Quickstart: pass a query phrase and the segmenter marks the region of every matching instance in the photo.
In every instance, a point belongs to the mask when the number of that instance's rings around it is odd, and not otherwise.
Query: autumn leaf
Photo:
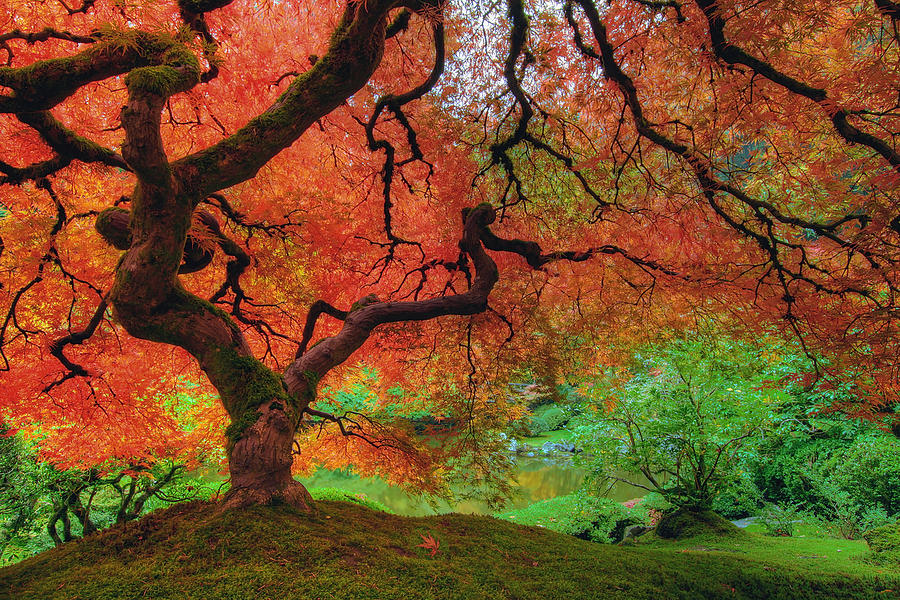
[[[435,556],[439,551],[440,542],[437,539],[430,535],[419,535],[424,541],[415,547],[422,547],[430,551],[430,556]]]

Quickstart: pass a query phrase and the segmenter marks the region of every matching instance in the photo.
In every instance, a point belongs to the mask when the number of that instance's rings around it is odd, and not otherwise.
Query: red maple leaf
[[[416,547],[422,547],[430,551],[430,556],[434,556],[438,553],[440,542],[431,535],[419,535],[423,539],[423,543],[417,545]]]

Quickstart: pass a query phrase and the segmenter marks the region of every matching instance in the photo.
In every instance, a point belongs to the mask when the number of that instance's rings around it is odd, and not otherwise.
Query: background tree
[[[112,455],[163,456],[171,443],[175,415],[164,399],[193,380],[209,381],[225,411],[200,414],[205,423],[228,418],[229,506],[281,500],[305,507],[309,496],[291,477],[295,435],[310,419],[324,425],[302,438],[306,463],[324,455],[430,489],[439,489],[444,466],[470,455],[475,480],[498,478],[489,438],[476,433],[503,423],[510,407],[505,395],[491,396],[519,365],[544,366],[549,376],[626,349],[655,325],[678,328],[695,310],[735,312],[753,336],[773,321],[815,356],[826,352],[835,374],[857,369],[868,392],[849,412],[871,416],[894,411],[898,216],[898,43],[896,6],[891,2],[648,2],[644,0],[481,3],[434,0],[252,3],[209,0],[129,4],[89,0],[78,6],[23,0],[3,6],[1,39],[8,65],[0,69],[4,216],[0,221],[5,316],[0,331],[4,419],[17,427],[44,428],[48,455],[62,462],[99,463]],[[422,447],[408,436],[360,417],[319,412],[314,402],[321,379],[353,375],[338,368],[353,355],[379,371],[385,384],[422,392],[460,416],[459,433],[442,452]]]
[[[164,461],[151,465],[127,465],[107,463],[84,471],[75,470],[61,471],[49,464],[36,461],[37,444],[26,441],[22,435],[8,434],[0,438],[0,564],[14,563],[30,555],[115,524],[134,520],[150,510],[173,503],[214,495],[218,484],[210,486],[185,475],[185,465]]]
[[[620,481],[660,494],[672,506],[696,511],[709,510],[718,496],[737,487],[741,479],[739,471],[743,454],[753,454],[772,426],[783,393],[773,387],[772,370],[763,357],[751,348],[723,339],[699,337],[692,339],[675,339],[642,349],[635,357],[630,369],[598,378],[588,391],[592,399],[583,414],[576,438],[587,454],[581,461],[587,466],[596,491],[601,495],[605,488]]]

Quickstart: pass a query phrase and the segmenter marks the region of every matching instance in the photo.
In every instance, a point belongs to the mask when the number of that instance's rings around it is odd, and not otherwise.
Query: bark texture
[[[288,416],[285,406],[277,400],[273,400],[257,408],[258,418],[233,445],[230,452],[229,466],[231,478],[231,488],[224,498],[225,508],[237,508],[252,505],[282,502],[307,511],[312,510],[312,499],[305,487],[293,479],[291,469],[293,460],[292,447],[296,425]]]

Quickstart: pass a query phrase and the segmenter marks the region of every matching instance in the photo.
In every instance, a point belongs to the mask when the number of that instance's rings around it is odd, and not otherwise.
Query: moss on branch
[[[282,378],[254,357],[240,354],[232,348],[221,347],[215,349],[209,354],[206,367],[216,381],[216,385],[222,397],[223,403],[232,420],[226,431],[229,447],[233,445],[257,420],[259,416],[258,408],[273,400],[277,400],[285,406],[285,411],[295,427],[300,421],[300,403],[286,391]],[[306,373],[308,384],[307,397],[314,397],[318,379],[313,372]]]
[[[38,61],[23,67],[0,67],[0,84],[14,91],[10,96],[0,95],[0,111],[12,113],[44,111],[63,101],[78,89],[86,84],[147,67],[164,65],[181,73],[180,80],[197,83],[201,71],[199,62],[190,49],[167,33],[153,33],[136,30],[119,30],[107,29],[95,35],[99,41],[85,50],[69,56]],[[171,85],[172,73],[157,71],[136,75],[136,81],[159,87],[164,81]]]
[[[131,233],[129,227],[129,223],[131,214],[129,210],[119,207],[109,207],[100,212],[95,221],[95,229],[103,238],[106,242],[115,248],[121,250],[127,250],[131,244]]]
[[[132,70],[125,78],[126,86],[131,90],[139,90],[156,94],[162,96],[169,96],[178,91],[179,85],[182,81],[182,75],[174,68],[163,65],[161,66],[143,67]]]
[[[139,90],[167,97],[196,85],[199,81],[202,70],[196,56],[185,46],[169,38],[161,41],[166,44],[158,54],[162,64],[136,68],[129,72],[125,79],[126,86],[132,91]]]

